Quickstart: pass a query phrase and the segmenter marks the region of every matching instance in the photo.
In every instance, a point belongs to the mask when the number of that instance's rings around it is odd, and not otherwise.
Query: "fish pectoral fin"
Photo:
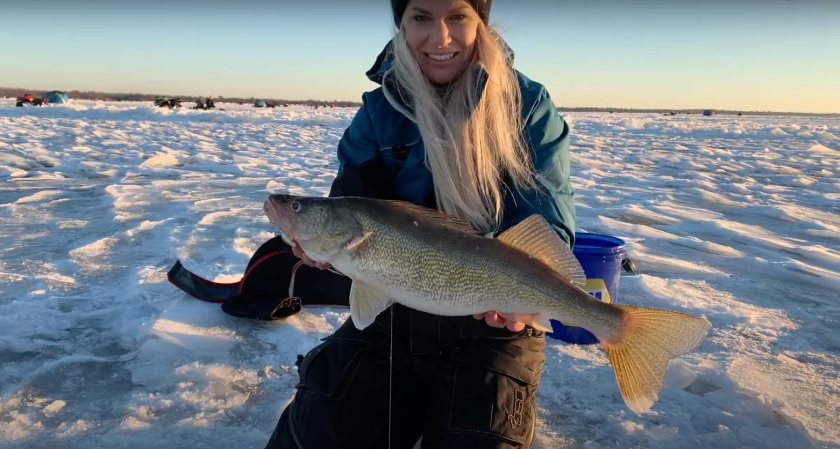
[[[599,338],[607,354],[615,373],[620,392],[627,406],[637,414],[643,413],[655,404],[664,385],[670,359],[693,350],[701,344],[711,326],[710,322],[704,318],[678,312],[628,305],[616,305],[623,313],[623,330],[618,338]]]
[[[531,315],[529,314],[514,314],[498,312],[498,314],[507,320],[518,322],[521,322],[534,328],[546,332],[553,332],[553,328],[547,316],[536,314]]]
[[[349,302],[351,313],[351,317],[356,327],[361,331],[373,323],[378,314],[388,308],[393,302],[386,293],[374,287],[359,281],[353,280],[351,287]]]
[[[541,214],[534,214],[500,234],[496,239],[507,245],[523,252],[541,261],[562,277],[576,284],[582,285],[586,284],[586,276],[582,267],[573,252]]]
[[[360,236],[355,238],[349,242],[347,244],[344,249],[347,250],[354,250],[360,245],[369,237],[374,233],[371,231],[369,231],[364,233],[364,234]]]

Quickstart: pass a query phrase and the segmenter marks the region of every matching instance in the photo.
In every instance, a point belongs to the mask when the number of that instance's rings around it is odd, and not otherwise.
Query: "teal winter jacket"
[[[395,98],[400,98],[398,89],[383,82],[383,74],[392,66],[388,44],[366,75],[381,87],[362,95],[362,105],[338,144],[337,153],[339,164],[337,176],[331,187],[330,196],[358,196],[405,200],[415,204],[436,207],[431,171],[425,166],[425,151],[418,126],[389,104],[382,90],[388,88]],[[541,189],[524,191],[515,188],[507,189],[503,206],[502,224],[497,232],[501,232],[533,214],[541,214],[570,246],[574,246],[575,211],[570,172],[569,128],[557,110],[544,86],[517,72],[521,91],[527,141],[530,145],[532,160]]]

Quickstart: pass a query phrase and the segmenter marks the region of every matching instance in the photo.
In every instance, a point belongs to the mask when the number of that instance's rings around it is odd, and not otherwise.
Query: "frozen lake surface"
[[[177,258],[202,277],[224,282],[238,279],[255,248],[276,234],[262,212],[262,203],[272,191],[326,195],[336,170],[335,147],[356,109],[256,108],[219,103],[226,111],[166,110],[144,103],[76,101],[64,106],[15,109],[13,100],[0,100],[0,446],[7,448],[263,448],[297,380],[296,360],[348,318],[346,309],[309,308],[285,321],[259,322],[226,316],[217,305],[194,300],[167,282],[166,273]],[[648,414],[636,415],[624,405],[606,357],[597,347],[570,345],[550,339],[538,400],[540,415],[536,448],[840,448],[840,119],[773,116],[661,116],[654,114],[564,113],[573,128],[573,170],[580,230],[612,234],[625,239],[639,274],[621,278],[619,301],[705,315],[714,326],[699,349],[673,362],[661,398]]]

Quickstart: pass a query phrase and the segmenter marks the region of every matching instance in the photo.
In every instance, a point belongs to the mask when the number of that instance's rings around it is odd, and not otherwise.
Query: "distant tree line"
[[[91,91],[74,91],[64,91],[70,99],[100,100],[106,98],[110,101],[153,101],[159,97],[180,98],[185,104],[197,98],[195,95],[174,95],[131,93],[118,93]],[[301,104],[310,106],[321,105],[334,105],[338,107],[357,107],[362,106],[360,102],[314,100],[298,100],[278,99],[262,97],[235,97],[213,96],[216,102],[224,102],[253,104],[257,100],[261,100],[278,105],[287,104]],[[28,94],[39,97],[51,90],[12,88],[0,87],[0,97],[16,98]]]

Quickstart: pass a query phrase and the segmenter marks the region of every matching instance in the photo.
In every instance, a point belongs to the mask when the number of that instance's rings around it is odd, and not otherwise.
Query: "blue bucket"
[[[573,253],[581,264],[587,278],[587,282],[583,288],[591,295],[599,300],[611,303],[617,302],[620,273],[624,261],[628,255],[624,248],[625,242],[618,238],[606,235],[589,233],[576,233]],[[545,335],[549,337],[576,344],[593,344],[600,342],[591,332],[570,324],[564,324],[554,320],[550,320],[554,331]]]

